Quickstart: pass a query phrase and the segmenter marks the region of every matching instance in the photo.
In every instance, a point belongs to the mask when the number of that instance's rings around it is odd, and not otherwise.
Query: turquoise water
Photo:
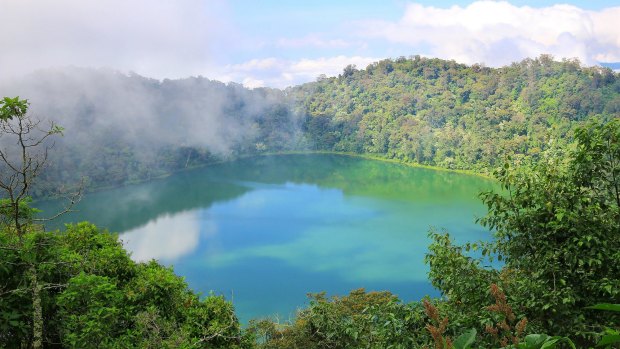
[[[287,319],[306,302],[306,293],[326,291],[330,294],[347,294],[351,289],[389,290],[405,300],[416,300],[426,295],[438,295],[427,280],[427,267],[423,261],[429,242],[427,235],[429,228],[447,229],[459,242],[488,239],[490,233],[474,223],[475,217],[486,213],[476,194],[492,187],[492,182],[476,177],[337,155],[285,155],[251,158],[180,173],[161,180],[89,194],[75,207],[79,212],[70,213],[54,224],[87,220],[118,233],[135,260],[142,261],[154,258],[167,265],[173,265],[176,273],[184,277],[192,289],[206,294],[212,291],[232,299],[242,320],[278,314],[281,319]],[[54,213],[60,203],[51,201],[37,204],[45,212]]]

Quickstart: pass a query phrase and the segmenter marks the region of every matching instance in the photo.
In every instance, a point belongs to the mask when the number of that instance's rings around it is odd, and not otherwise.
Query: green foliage
[[[597,304],[593,306],[586,307],[585,309],[602,310],[611,311],[620,312],[620,304],[600,303],[602,304]]]
[[[153,260],[145,264],[138,265],[136,276],[130,280],[127,286],[127,298],[131,303],[143,308],[147,308],[150,306],[155,306],[165,314],[172,316],[178,316],[174,313],[181,309],[184,298],[183,290],[185,290],[187,286],[183,280],[175,275],[170,268],[163,267]]]
[[[354,152],[452,169],[462,169],[489,174],[506,154],[518,159],[537,159],[549,146],[550,138],[563,147],[570,143],[575,128],[592,118],[612,119],[620,114],[620,79],[613,71],[597,67],[584,67],[576,60],[553,61],[550,56],[529,59],[501,68],[488,68],[477,65],[469,66],[450,61],[415,57],[381,60],[361,70],[349,65],[340,77],[318,79],[314,82],[281,90],[271,89],[246,89],[236,84],[225,84],[200,78],[158,82],[137,76],[113,78],[151,98],[156,106],[150,118],[154,125],[184,125],[187,121],[180,105],[201,109],[214,103],[209,99],[216,97],[229,121],[249,127],[248,135],[232,143],[226,151],[218,152],[181,141],[167,142],[156,137],[128,137],[124,124],[104,126],[92,121],[107,107],[96,98],[81,95],[67,98],[72,108],[61,113],[68,114],[75,132],[57,143],[58,152],[51,155],[52,164],[32,193],[36,197],[54,195],[58,189],[82,180],[89,190],[156,178],[185,168],[203,165],[236,157],[270,152],[316,150]],[[46,86],[64,97],[67,93],[54,86]],[[80,138],[78,134],[89,134]]]
[[[618,346],[620,342],[620,331],[616,329],[606,329],[602,337],[598,343],[597,342],[597,347],[609,348],[613,348]]]
[[[108,347],[113,346],[114,340],[122,333],[127,321],[121,311],[123,307],[123,294],[109,278],[95,275],[87,275],[82,273],[70,279],[66,288],[58,297],[56,302],[59,308],[58,315],[61,327],[60,337],[66,346],[74,348],[86,348],[95,346]]]
[[[39,210],[30,206],[32,199],[29,197],[25,197],[24,199],[17,203],[17,206],[13,203],[7,198],[0,198],[0,224],[5,227],[11,225],[13,220],[15,216],[15,207],[17,207],[18,219],[24,222],[32,222]]]
[[[292,88],[288,91],[300,111],[308,115],[304,130],[314,149],[376,154],[387,158],[454,169],[466,169],[488,174],[506,154],[518,159],[536,159],[542,151],[548,148],[550,137],[565,147],[570,142],[572,130],[587,120],[597,116],[610,120],[620,112],[618,107],[620,78],[609,69],[583,67],[575,60],[553,61],[550,56],[544,55],[536,59],[527,59],[502,68],[488,68],[477,65],[469,66],[445,60],[415,57],[382,60],[371,64],[364,69],[347,68],[340,77],[320,80]]]
[[[136,276],[139,265],[132,261],[115,234],[112,234],[105,230],[100,229],[92,224],[85,222],[67,225],[65,230],[57,236],[62,240],[61,244],[66,248],[63,258],[68,262],[72,269],[72,274],[76,275],[82,272],[92,275],[104,276],[115,280],[118,282],[125,283]]]
[[[327,298],[324,294],[311,295],[310,305],[299,312],[293,323],[281,325],[268,320],[253,322],[250,328],[261,343],[259,348],[305,348],[309,349],[330,348],[389,348],[393,349],[418,347],[429,340],[424,330],[425,317],[420,304],[414,303],[410,305],[404,304],[388,292],[369,292],[359,289],[351,292],[348,296]]]
[[[28,108],[28,101],[17,97],[12,98],[8,97],[4,97],[0,102],[0,121],[6,121],[11,120],[16,117],[18,118],[26,115]]]
[[[606,348],[612,348],[620,346],[620,321],[615,328],[605,328],[601,337],[596,346]],[[620,304],[601,303],[590,307],[586,307],[586,309],[609,311],[613,312],[620,313]]]
[[[503,191],[483,193],[482,198],[488,207],[488,215],[480,221],[495,232],[496,241],[490,244],[481,244],[474,246],[482,249],[483,255],[502,258],[505,263],[500,273],[482,268],[479,262],[464,253],[467,246],[453,246],[448,236],[430,233],[434,240],[427,260],[431,265],[430,279],[447,298],[447,311],[461,322],[461,327],[478,326],[487,322],[480,311],[485,294],[481,285],[499,283],[507,294],[509,302],[517,312],[527,317],[531,330],[572,337],[579,345],[593,344],[593,334],[613,325],[619,317],[583,311],[586,306],[607,301],[617,302],[620,298],[620,218],[618,194],[620,163],[620,118],[603,124],[592,123],[576,131],[576,143],[572,150],[550,150],[543,153],[539,161],[517,168],[507,165],[495,172],[503,187]],[[554,336],[553,343],[562,341]],[[459,316],[457,309],[466,313]]]
[[[513,291],[515,299],[526,309],[530,320],[538,320],[549,333],[586,335],[595,326],[599,327],[610,322],[599,316],[579,314],[584,306],[605,301],[620,299],[620,265],[616,262],[620,257],[620,203],[617,190],[620,184],[620,179],[617,175],[620,170],[620,120],[616,120],[603,125],[592,124],[577,131],[577,148],[563,157],[553,154],[533,165],[533,170],[505,168],[497,173],[508,195],[486,193],[483,198],[489,209],[489,215],[481,222],[496,231],[498,253],[505,257],[506,267],[517,271]]]
[[[526,336],[524,341],[520,343],[515,346],[508,348],[527,349],[550,349],[558,347],[559,344],[566,343],[571,349],[576,349],[575,345],[570,339],[566,337],[554,336],[553,337],[543,334],[532,334],[527,336]]]
[[[470,348],[476,342],[486,347],[533,348],[575,347],[569,336],[580,346],[592,345],[600,332],[599,347],[612,347],[619,342],[618,315],[590,310],[616,310],[620,299],[620,164],[619,77],[607,69],[581,67],[577,61],[554,62],[548,55],[496,69],[417,57],[377,62],[360,71],[349,65],[340,76],[280,91],[258,90],[273,101],[260,117],[245,108],[238,94],[252,94],[234,85],[217,87],[233,100],[229,112],[233,119],[252,122],[253,137],[232,145],[229,156],[306,148],[376,154],[390,158],[450,168],[489,172],[505,154],[511,156],[509,163],[495,172],[503,191],[481,194],[490,212],[480,222],[495,233],[495,243],[456,246],[447,234],[429,233],[433,241],[426,260],[431,266],[429,278],[445,297],[436,307],[446,317],[429,319],[420,303],[404,304],[388,292],[353,291],[349,296],[328,298],[323,294],[312,295],[309,307],[300,311],[292,324],[280,324],[268,320],[254,321],[243,334],[231,303],[218,296],[198,297],[173,271],[154,262],[134,263],[115,236],[86,223],[68,226],[64,232],[45,232],[31,223],[36,212],[28,206],[28,195],[16,203],[0,199],[0,302],[0,347],[27,347],[32,344],[33,308],[32,285],[40,286],[45,326],[44,343],[77,348],[249,348],[255,345],[261,348],[410,348],[435,343],[441,347]],[[181,144],[158,144],[147,150],[125,141],[116,141],[113,128],[99,132],[89,148],[60,143],[70,150],[58,156],[56,165],[44,174],[44,183],[34,188],[34,196],[44,196],[83,175],[91,187],[111,186],[161,176],[171,171],[221,160],[209,151]],[[26,116],[29,103],[16,97],[0,100],[0,122],[6,124]],[[16,211],[25,226],[19,236],[10,228]],[[501,259],[506,264],[499,270],[482,266],[491,258]],[[529,332],[552,333],[560,336],[533,334],[523,337],[527,317]],[[305,136],[298,135],[296,115],[306,115],[300,122]],[[64,130],[54,125],[44,135],[60,134]],[[469,252],[482,253],[475,259]]]
[[[454,349],[470,349],[473,344],[475,340],[477,332],[475,329],[470,329],[470,330],[464,333],[455,339],[454,344],[453,342]]]
[[[19,347],[29,343],[32,332],[30,293],[23,275],[29,265],[36,265],[38,278],[43,286],[43,312],[45,319],[45,343],[61,343],[64,348],[236,348],[244,344],[239,323],[231,303],[219,296],[212,295],[202,298],[190,291],[184,281],[171,270],[152,261],[144,264],[132,262],[116,236],[87,223],[67,226],[64,232],[45,232],[32,228],[21,239],[8,229],[0,230],[0,277],[3,281],[0,288],[0,347]]]
[[[481,264],[482,260],[472,258],[466,254],[466,246],[455,245],[448,234],[431,231],[428,236],[434,241],[429,247],[429,251],[425,258],[426,263],[430,265],[429,278],[434,287],[442,291],[448,302],[457,311],[451,311],[451,306],[441,310],[448,313],[452,324],[458,327],[469,327],[490,321],[488,317],[484,319],[481,309],[484,305],[489,303],[490,297],[486,291],[491,283],[500,282],[500,275],[498,271],[492,268],[483,268]]]

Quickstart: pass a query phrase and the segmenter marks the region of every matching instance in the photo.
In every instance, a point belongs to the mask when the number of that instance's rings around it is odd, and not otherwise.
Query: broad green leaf
[[[549,338],[545,340],[545,341],[540,347],[540,349],[544,349],[555,348],[556,345],[560,339],[561,338]]]
[[[592,306],[586,307],[586,309],[601,310],[609,311],[620,312],[620,304],[602,303]]]
[[[474,342],[476,337],[476,333],[477,333],[476,329],[473,328],[468,331],[462,334],[458,337],[456,339],[453,344],[455,349],[465,349],[470,348],[470,347]]]
[[[601,340],[597,343],[597,347],[599,347],[617,343],[620,343],[620,335],[604,335]]]
[[[530,334],[525,337],[525,340],[526,348],[538,348],[550,337],[544,334]]]

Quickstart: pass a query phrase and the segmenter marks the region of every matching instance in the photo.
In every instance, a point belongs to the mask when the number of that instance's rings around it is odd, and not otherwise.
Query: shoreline
[[[271,153],[269,152],[261,154],[251,155],[240,157],[238,158],[247,158],[257,156],[271,156],[294,155],[336,155],[353,157],[402,165],[414,168],[421,168],[430,170],[455,173],[473,176],[495,181],[497,180],[490,175],[478,172],[472,170],[452,169],[431,165],[427,165],[395,159],[392,159],[376,155],[347,152],[327,151],[285,151],[283,152],[275,152]]]
[[[345,156],[357,158],[401,165],[413,168],[418,168],[436,171],[449,172],[482,178],[487,180],[496,181],[492,176],[471,170],[451,169],[436,166],[420,164],[396,159],[392,159],[376,155],[355,153],[351,152],[326,151],[318,150],[314,151],[310,150],[304,151],[292,151],[268,152],[257,154],[240,155],[236,157],[178,169],[161,175],[142,180],[138,180],[128,181],[119,185],[98,186],[91,189],[84,188],[82,195],[125,187],[125,186],[141,184],[153,181],[164,179],[177,173],[204,168],[214,165],[222,164],[255,157],[281,156],[294,155],[332,155]],[[39,198],[33,198],[33,203],[60,199],[63,197],[41,197]]]

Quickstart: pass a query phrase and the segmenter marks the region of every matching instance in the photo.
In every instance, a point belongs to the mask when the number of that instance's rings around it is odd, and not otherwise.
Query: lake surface
[[[159,180],[86,195],[76,207],[78,211],[64,216],[56,224],[88,220],[119,234],[135,260],[142,261],[154,258],[167,265],[173,265],[176,273],[184,277],[192,289],[206,294],[212,291],[232,299],[242,321],[277,314],[283,319],[292,317],[296,309],[306,304],[306,293],[325,291],[329,294],[347,295],[351,289],[389,290],[408,302],[428,295],[438,295],[427,280],[428,268],[423,261],[429,242],[427,234],[430,227],[448,230],[459,242],[489,239],[490,233],[474,223],[475,217],[485,215],[485,208],[477,197],[478,192],[493,187],[493,182],[476,177],[338,155],[282,155],[251,158],[184,172]],[[45,212],[54,213],[60,203],[52,201],[35,204]]]

